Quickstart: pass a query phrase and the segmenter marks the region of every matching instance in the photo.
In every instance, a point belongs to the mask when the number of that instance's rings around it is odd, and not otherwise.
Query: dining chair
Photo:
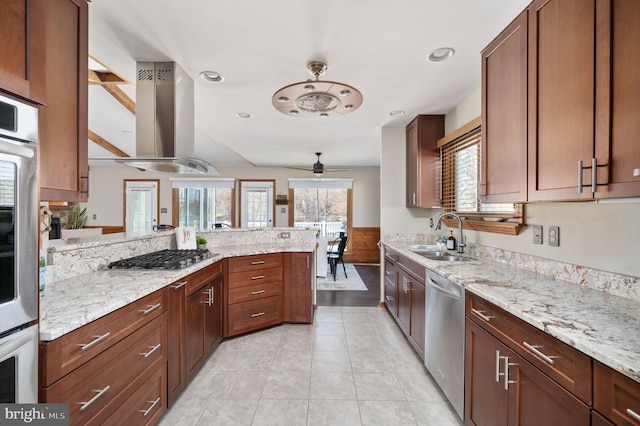
[[[337,269],[338,263],[342,263],[346,279],[347,277],[346,268],[343,260],[343,256],[348,240],[348,236],[344,235],[333,242],[337,244],[337,250],[328,252],[327,256],[331,274],[333,275],[334,281],[336,281]]]

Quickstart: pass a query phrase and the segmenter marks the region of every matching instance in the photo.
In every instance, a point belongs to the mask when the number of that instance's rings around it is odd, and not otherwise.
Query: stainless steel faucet
[[[435,223],[434,230],[438,230],[441,228],[441,224],[442,218],[446,216],[450,216],[454,218],[458,221],[459,232],[459,236],[457,244],[457,253],[463,253],[463,250],[466,245],[464,241],[463,232],[463,226],[461,218],[457,214],[449,212],[444,213],[440,214],[437,218]]]

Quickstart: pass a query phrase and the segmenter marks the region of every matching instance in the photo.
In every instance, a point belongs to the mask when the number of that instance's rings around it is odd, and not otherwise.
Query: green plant
[[[71,229],[82,229],[86,224],[88,218],[86,216],[86,206],[83,210],[77,209],[74,212],[73,219],[71,225]]]
[[[207,240],[205,238],[201,237],[197,237],[196,240],[196,244],[199,245],[203,245],[207,243]]]

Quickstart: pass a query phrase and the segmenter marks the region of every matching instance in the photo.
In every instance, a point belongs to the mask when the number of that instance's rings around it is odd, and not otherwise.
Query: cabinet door
[[[86,0],[51,0],[47,2],[46,65],[46,94],[47,104],[39,110],[40,199],[46,201],[86,201],[88,194],[88,30],[88,6]]]
[[[46,0],[3,0],[0,16],[0,67],[0,89],[5,91],[41,104],[45,102],[45,57],[46,17],[47,4]]]
[[[205,353],[205,305],[208,295],[207,291],[209,287],[205,286],[195,292],[186,299],[185,306],[185,355],[187,383],[191,381],[204,361]]]
[[[385,257],[384,270],[385,299],[384,301],[385,305],[392,315],[395,317],[397,316],[398,294],[398,288],[397,284],[398,278],[398,271],[396,266]]]
[[[482,141],[481,194],[483,203],[527,202],[527,11],[523,11],[482,53]]]
[[[640,88],[637,71],[640,67],[640,52],[638,48],[640,41],[640,5],[637,0],[612,0],[597,2],[596,17],[596,80],[596,157],[598,161],[598,183],[609,183],[597,188],[595,198],[626,197],[640,197],[640,146],[637,141],[640,130],[640,121],[637,116],[640,109]]]
[[[440,157],[436,142],[444,136],[444,115],[419,115],[407,126],[406,135],[406,207],[433,207],[441,205],[437,174],[437,167]]]
[[[473,322],[466,318],[466,357],[465,380],[465,422],[470,425],[485,426],[504,426],[508,424],[508,394],[501,381],[502,357],[508,356],[512,353],[496,339]]]
[[[312,323],[313,319],[311,282],[311,253],[290,253],[290,275],[285,283],[289,288],[288,307],[285,308],[285,314],[287,315],[286,322],[303,323]]]
[[[425,298],[426,288],[424,284],[414,279],[410,282],[411,298],[411,338],[421,355],[424,356],[425,340]]]
[[[207,354],[211,354],[218,345],[222,339],[223,331],[223,288],[224,276],[221,275],[212,281],[207,290],[206,311],[206,323],[205,332],[206,330],[205,341]]]
[[[398,323],[406,335],[410,335],[411,306],[410,289],[410,276],[403,271],[399,271],[398,274],[397,308],[397,319]]]
[[[167,314],[168,312],[168,347],[167,351],[168,361],[167,381],[168,385],[167,395],[168,407],[172,406],[181,392],[183,391],[186,385],[185,354],[185,291],[186,279],[185,281],[177,282],[167,287],[168,301]]]
[[[536,0],[529,8],[529,56],[528,161],[528,201],[563,200],[591,198],[589,170],[581,172],[586,187],[581,195],[578,191],[578,162],[583,160],[584,166],[590,166],[594,153],[594,32],[595,11],[594,0]]]

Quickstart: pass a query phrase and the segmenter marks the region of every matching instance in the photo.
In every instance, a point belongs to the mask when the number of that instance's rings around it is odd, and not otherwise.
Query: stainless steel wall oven
[[[25,402],[37,402],[37,356],[38,338],[36,321],[38,317],[38,206],[37,158],[38,110],[34,107],[0,95],[0,403]]]

